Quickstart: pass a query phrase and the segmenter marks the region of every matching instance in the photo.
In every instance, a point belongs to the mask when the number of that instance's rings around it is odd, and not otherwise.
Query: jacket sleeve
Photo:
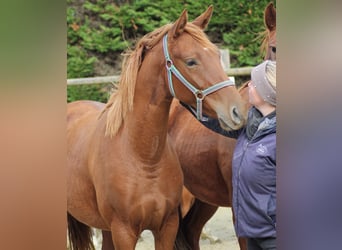
[[[218,119],[212,118],[202,114],[203,118],[202,120],[199,120],[200,123],[209,129],[217,133],[227,137],[234,138],[236,139],[240,134],[242,130],[242,129],[237,130],[229,131],[224,130],[220,125]],[[196,111],[190,106],[180,101],[181,105],[184,106],[197,120],[196,115]]]

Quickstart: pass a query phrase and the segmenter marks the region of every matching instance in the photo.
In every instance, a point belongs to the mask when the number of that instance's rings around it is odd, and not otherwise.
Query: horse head
[[[218,118],[222,127],[227,130],[237,129],[241,127],[245,124],[246,116],[246,108],[233,82],[229,79],[221,65],[219,50],[214,44],[210,42],[203,30],[207,27],[213,12],[213,7],[211,6],[192,22],[188,22],[187,10],[184,10],[179,18],[172,26],[167,34],[164,38],[163,46],[166,62],[166,76],[170,91],[173,96],[179,100],[197,109],[197,118],[202,119],[202,111],[207,115],[211,117]]]

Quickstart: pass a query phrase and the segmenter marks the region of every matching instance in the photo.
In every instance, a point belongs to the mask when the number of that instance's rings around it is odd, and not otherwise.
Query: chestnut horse
[[[205,224],[214,214],[219,206],[231,207],[232,199],[232,168],[231,163],[236,140],[218,134],[206,128],[189,113],[176,99],[172,104],[170,113],[169,126],[169,133],[173,140],[180,161],[184,176],[184,186],[194,195],[194,200],[189,199],[189,195],[186,191],[187,196],[182,198],[188,200],[192,206],[190,210],[184,218],[182,225],[185,236],[191,249],[198,250],[200,235]],[[261,47],[266,51],[264,59],[276,60],[276,10],[271,2],[265,7],[264,16],[264,21],[266,30],[264,34],[264,40]],[[248,104],[248,81],[238,90],[243,98]],[[245,240],[239,238],[240,249],[247,249]]]
[[[67,105],[67,206],[69,238],[73,249],[92,249],[90,227],[111,231],[112,243],[116,250],[130,250],[135,248],[138,238],[143,230],[150,230],[154,237],[156,250],[173,250],[179,223],[179,212],[183,183],[183,175],[176,152],[168,135],[168,124],[170,107],[174,97],[197,108],[197,115],[200,120],[203,112],[219,119],[223,127],[229,130],[241,128],[245,123],[246,117],[245,106],[233,83],[229,80],[221,65],[218,48],[211,43],[203,31],[210,20],[213,10],[211,5],[206,11],[192,22],[188,22],[186,9],[174,24],[168,24],[146,35],[137,43],[136,47],[124,61],[121,77],[118,88],[111,96],[107,104],[90,101],[77,101]]]

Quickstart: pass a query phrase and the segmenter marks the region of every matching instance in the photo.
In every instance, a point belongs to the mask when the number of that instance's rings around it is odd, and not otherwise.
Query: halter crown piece
[[[168,51],[168,42],[167,37],[169,36],[166,34],[163,38],[163,49],[166,62],[166,67],[167,71],[169,88],[172,95],[172,96],[176,98],[175,92],[173,86],[172,77],[172,73],[194,94],[196,98],[197,108],[196,115],[197,119],[202,121],[204,120],[202,114],[202,100],[208,95],[222,88],[229,86],[235,85],[233,81],[229,80],[223,81],[211,86],[204,90],[199,90],[186,80],[173,64],[173,62],[170,57]]]

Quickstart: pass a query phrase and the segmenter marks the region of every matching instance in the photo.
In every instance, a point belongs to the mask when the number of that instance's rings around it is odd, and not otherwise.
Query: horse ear
[[[176,38],[183,33],[184,30],[188,20],[187,10],[185,8],[182,13],[180,17],[178,19],[174,24],[171,30],[171,36],[174,38]]]
[[[213,7],[214,6],[210,5],[207,10],[194,20],[192,23],[197,26],[204,30],[207,26],[210,21],[213,11]]]
[[[276,29],[276,10],[272,2],[270,2],[265,9],[264,14],[264,21],[265,25],[269,31],[274,31],[272,30]]]

